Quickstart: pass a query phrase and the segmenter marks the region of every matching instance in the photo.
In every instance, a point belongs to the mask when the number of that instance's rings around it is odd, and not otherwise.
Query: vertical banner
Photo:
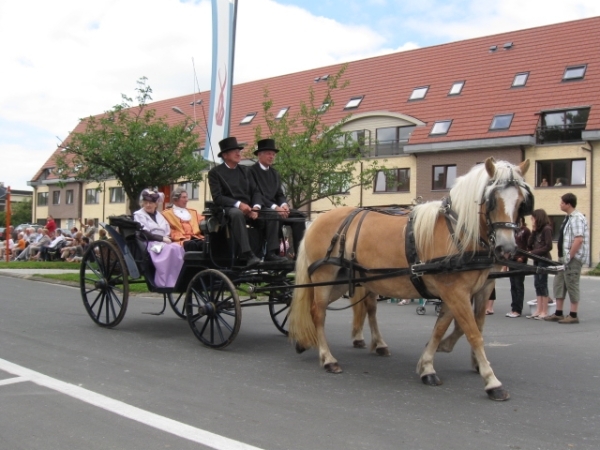
[[[212,74],[209,123],[204,155],[205,159],[212,161],[219,152],[218,142],[228,136],[231,110],[231,95],[233,78],[237,0],[212,0]]]

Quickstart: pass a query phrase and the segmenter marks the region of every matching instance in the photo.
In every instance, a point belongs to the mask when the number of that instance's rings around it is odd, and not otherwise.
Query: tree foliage
[[[11,202],[11,225],[15,226],[25,223],[30,224],[32,219],[32,200],[27,200],[20,202]],[[0,214],[0,225],[6,226],[6,211],[2,211]]]
[[[301,102],[299,110],[291,116],[289,112],[279,119],[272,110],[274,102],[268,90],[264,91],[263,111],[266,119],[266,137],[261,126],[255,127],[255,137],[257,141],[267,137],[274,138],[279,151],[275,165],[280,175],[288,198],[295,208],[300,208],[312,202],[327,198],[335,205],[342,204],[343,194],[354,187],[372,183],[377,170],[381,170],[376,161],[361,162],[365,159],[359,150],[360,142],[352,138],[352,134],[342,130],[345,123],[351,118],[350,114],[334,125],[328,125],[324,120],[324,114],[335,105],[333,95],[335,91],[344,89],[349,83],[342,79],[347,66],[343,66],[338,73],[327,78],[327,86],[322,100],[317,101],[314,89],[309,86],[307,102]]]
[[[169,125],[164,117],[156,117],[156,111],[147,105],[151,98],[152,89],[146,82],[147,78],[143,77],[137,81],[137,107],[131,107],[132,99],[122,93],[122,102],[100,116],[91,116],[85,119],[85,131],[71,134],[63,147],[64,151],[56,159],[56,170],[62,180],[71,179],[100,182],[109,178],[116,178],[128,197],[130,212],[139,208],[138,201],[140,192],[147,187],[168,185],[180,180],[195,182],[202,180],[201,171],[207,167],[207,163],[199,156],[197,135],[193,131],[193,122],[189,117],[174,125]]]

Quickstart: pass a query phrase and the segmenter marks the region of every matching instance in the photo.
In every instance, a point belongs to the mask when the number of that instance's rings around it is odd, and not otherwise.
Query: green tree
[[[286,114],[278,119],[272,110],[273,102],[267,87],[264,92],[263,110],[266,120],[266,137],[261,126],[255,127],[255,136],[256,140],[268,137],[275,139],[279,151],[275,166],[279,173],[288,198],[296,209],[315,201],[326,198],[336,205],[342,204],[343,193],[356,186],[372,183],[376,172],[381,169],[376,161],[368,161],[368,164],[363,163],[364,157],[359,149],[361,143],[352,138],[352,133],[342,131],[344,124],[351,118],[350,114],[336,124],[328,125],[324,120],[324,113],[335,105],[333,95],[335,91],[344,89],[349,82],[341,80],[347,66],[343,66],[338,73],[327,78],[327,87],[322,100],[318,102],[313,88],[309,86],[307,102],[301,102],[299,110],[293,115]]]
[[[32,217],[32,200],[27,200],[20,202],[11,202],[11,225],[16,227],[21,224],[26,223],[31,223]],[[6,211],[2,211],[0,214],[0,223],[2,226],[6,226]]]
[[[138,80],[137,95],[138,107],[131,107],[132,99],[123,94],[122,102],[100,116],[91,116],[85,119],[85,131],[71,134],[63,146],[64,150],[56,159],[56,170],[62,180],[73,178],[79,180],[100,182],[108,178],[116,178],[128,197],[129,210],[133,211],[139,208],[138,200],[140,192],[147,187],[168,185],[179,180],[193,182],[202,180],[201,172],[207,167],[207,162],[203,160],[198,151],[198,137],[193,131],[193,122],[189,117],[175,125],[169,125],[164,117],[156,117],[156,111],[147,105],[151,98],[152,89],[146,82],[147,78],[143,77]]]

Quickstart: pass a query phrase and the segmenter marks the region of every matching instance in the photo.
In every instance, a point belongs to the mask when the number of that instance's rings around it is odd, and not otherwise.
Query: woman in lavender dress
[[[167,221],[157,209],[158,203],[163,201],[163,194],[155,192],[151,190],[145,189],[141,195],[141,204],[142,208],[134,213],[134,220],[142,225],[143,229],[142,231],[148,239],[147,248],[153,263],[156,270],[154,280],[154,284],[158,287],[165,287],[169,288],[174,287],[183,264],[184,249],[180,245],[172,243],[169,237],[170,227]]]

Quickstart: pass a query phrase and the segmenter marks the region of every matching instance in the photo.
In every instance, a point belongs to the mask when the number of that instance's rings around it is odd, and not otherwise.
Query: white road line
[[[3,380],[0,380],[0,386],[13,384],[22,382],[31,381],[31,380],[25,377],[16,377],[12,378]]]
[[[218,450],[262,450],[256,447],[215,434],[138,408],[125,403],[68,383],[64,382],[15,364],[0,358],[0,369],[17,376],[16,380],[29,381],[39,385],[62,393],[85,402],[130,419],[180,437]]]

